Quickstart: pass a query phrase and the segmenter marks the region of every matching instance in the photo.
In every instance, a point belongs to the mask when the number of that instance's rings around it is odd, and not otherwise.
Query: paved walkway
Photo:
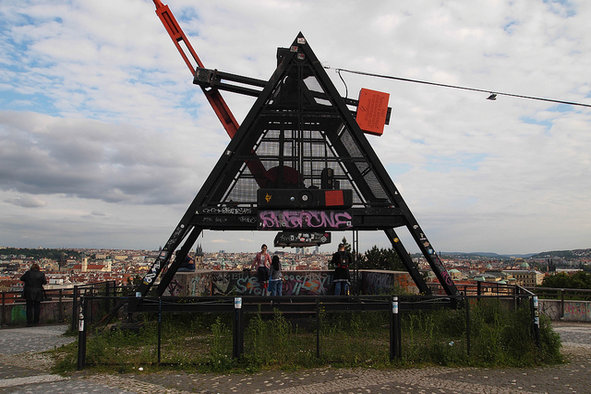
[[[569,323],[554,323],[555,328],[561,335],[569,363],[558,367],[493,369],[431,367],[427,368],[386,370],[325,368],[294,372],[276,371],[248,375],[244,374],[228,375],[180,373],[169,372],[124,374],[93,374],[77,373],[70,377],[49,374],[50,360],[38,352],[59,346],[76,338],[61,336],[67,326],[51,326],[0,330],[0,393],[92,393],[183,393],[190,392],[213,393],[258,393],[389,393],[393,392],[424,393],[591,393],[591,324]]]

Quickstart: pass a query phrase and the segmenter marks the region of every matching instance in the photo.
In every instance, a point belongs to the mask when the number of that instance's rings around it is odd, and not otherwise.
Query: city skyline
[[[123,1],[13,2],[0,8],[0,188],[0,240],[10,246],[141,249],[154,250],[165,243],[229,140],[157,18],[152,1]],[[463,92],[344,74],[345,86],[333,70],[327,72],[342,95],[355,98],[361,86],[389,93],[393,116],[382,137],[367,137],[437,251],[490,252],[509,254],[587,248],[591,232],[591,180],[588,175],[591,164],[591,109],[504,97],[486,101],[487,94]],[[267,80],[275,67],[275,48],[288,46],[302,30],[323,65],[473,87],[590,103],[591,83],[585,78],[591,62],[586,26],[591,6],[584,2],[505,1],[463,5],[422,3],[396,4],[378,0],[369,7],[357,3],[253,2],[249,1],[199,2],[168,0],[168,4],[207,67]],[[271,245],[275,232],[224,233],[207,231],[198,241],[207,250],[257,250],[262,242]],[[240,123],[253,103],[252,98],[223,93]],[[390,246],[384,233],[360,233],[360,250]],[[351,233],[333,232],[333,244],[322,246],[320,252],[333,251],[344,234],[351,243]],[[412,253],[408,236],[401,235]]]

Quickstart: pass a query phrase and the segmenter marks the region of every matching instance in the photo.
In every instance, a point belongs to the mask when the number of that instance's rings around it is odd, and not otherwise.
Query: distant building
[[[449,269],[448,272],[454,281],[455,280],[459,280],[463,279],[464,275],[457,269]]]
[[[515,280],[515,284],[525,287],[533,287],[542,284],[544,278],[544,274],[538,271],[534,270],[504,270],[503,272],[510,276]]]
[[[81,264],[76,264],[72,267],[74,271],[87,272],[112,272],[112,264],[111,260],[107,260],[105,264],[88,264],[88,258],[84,257]]]

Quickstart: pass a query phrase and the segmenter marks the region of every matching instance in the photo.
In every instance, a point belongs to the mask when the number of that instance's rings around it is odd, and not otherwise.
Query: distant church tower
[[[82,261],[81,268],[81,272],[87,272],[88,264],[88,258],[86,257],[84,257]]]
[[[201,244],[200,244],[196,247],[195,252],[194,260],[195,264],[195,268],[198,269],[199,267],[203,268],[203,257],[204,255]]]

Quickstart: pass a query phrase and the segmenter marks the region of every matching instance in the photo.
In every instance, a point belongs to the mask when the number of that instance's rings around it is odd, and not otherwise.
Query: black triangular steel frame
[[[158,287],[158,294],[162,294],[202,230],[261,230],[262,213],[254,204],[247,206],[221,201],[224,195],[244,169],[245,163],[256,158],[253,147],[262,137],[261,130],[262,114],[281,86],[290,67],[310,68],[331,105],[331,110],[338,113],[338,119],[323,120],[327,122],[342,122],[341,134],[348,130],[350,138],[365,159],[366,167],[362,172],[336,132],[324,132],[326,137],[351,177],[355,186],[363,197],[365,206],[344,211],[350,219],[346,230],[383,230],[421,292],[427,294],[431,292],[396,233],[395,228],[405,226],[428,262],[447,295],[457,295],[457,288],[385,169],[352,115],[344,100],[339,94],[302,34],[299,33],[292,45],[281,61],[236,133],[158,256],[136,291],[145,296],[162,271],[167,267]],[[370,186],[364,176],[372,171],[383,195],[378,198],[374,193],[376,185]],[[286,116],[301,116],[303,110],[301,106]],[[184,239],[184,245],[177,251],[175,260],[170,263],[173,253]],[[315,230],[335,230],[334,226]]]

